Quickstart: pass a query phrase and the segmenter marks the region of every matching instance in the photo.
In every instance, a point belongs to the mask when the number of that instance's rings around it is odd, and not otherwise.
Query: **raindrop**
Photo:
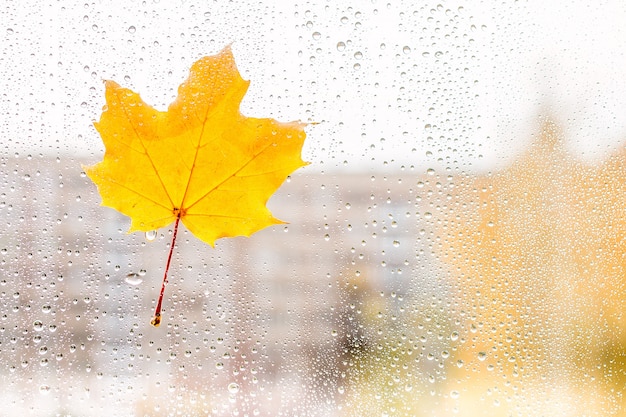
[[[41,320],[37,320],[33,323],[33,327],[35,331],[42,331],[43,329],[43,322]]]
[[[157,235],[157,231],[156,230],[152,230],[145,233],[145,236],[146,240],[150,241],[154,241],[155,240]]]
[[[340,52],[344,51],[346,46],[347,45],[343,42],[338,42],[337,45],[337,50]]]
[[[131,285],[138,285],[143,282],[143,280],[140,275],[141,274],[133,273],[128,273],[125,279],[125,282]]]
[[[319,40],[321,37],[321,33],[319,32],[314,32],[312,35],[313,39],[315,40]]]
[[[136,30],[135,26],[131,26],[128,28],[128,32],[132,34],[136,32]]]
[[[410,54],[411,50],[412,49],[408,46],[404,46],[403,49],[403,53],[406,54]]]
[[[232,394],[235,394],[239,392],[239,385],[236,383],[233,382],[228,385],[228,392]]]
[[[48,394],[50,390],[50,386],[46,385],[41,385],[39,388],[39,392],[42,394]]]
[[[484,361],[487,357],[487,353],[482,351],[478,353],[478,358],[480,361]]]

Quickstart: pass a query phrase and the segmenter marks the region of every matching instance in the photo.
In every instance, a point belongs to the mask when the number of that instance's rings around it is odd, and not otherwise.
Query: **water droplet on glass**
[[[41,385],[39,388],[39,392],[42,394],[48,394],[50,390],[50,386],[46,385]]]
[[[480,361],[484,361],[487,357],[487,353],[482,351],[478,353],[478,358]]]
[[[39,331],[43,330],[43,324],[41,320],[37,320],[33,323],[33,327],[35,331]]]
[[[460,395],[459,391],[454,390],[450,392],[450,397],[453,399],[458,399]]]
[[[347,45],[343,42],[338,42],[337,45],[337,50],[340,52],[344,51],[346,46]]]
[[[408,46],[404,46],[403,49],[403,53],[406,54],[410,54],[411,50],[412,49]]]
[[[321,33],[319,32],[314,32],[312,35],[313,39],[315,40],[319,40],[321,37]]]
[[[146,240],[150,241],[154,241],[155,240],[157,235],[157,231],[155,230],[151,231],[149,231],[145,233],[145,236]]]
[[[128,28],[128,32],[131,33],[131,34],[136,32],[136,30],[135,26],[131,26]]]
[[[228,385],[228,392],[232,394],[235,394],[239,392],[239,386],[238,384],[233,382]]]
[[[135,273],[130,273],[126,275],[125,282],[131,285],[139,285],[143,280],[139,274]]]

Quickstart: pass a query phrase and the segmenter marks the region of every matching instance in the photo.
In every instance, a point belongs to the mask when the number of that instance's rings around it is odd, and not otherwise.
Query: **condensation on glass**
[[[310,2],[294,4],[268,0],[245,5],[226,2],[8,3],[0,12],[0,118],[0,399],[3,415],[430,416],[623,415],[625,374],[626,176],[624,62],[626,7],[617,0],[590,7],[569,3],[498,2]],[[150,325],[172,229],[127,235],[128,219],[105,207],[81,167],[101,159],[103,148],[93,125],[104,105],[104,80],[111,79],[138,92],[158,109],[167,109],[193,61],[231,44],[243,77],[253,81],[240,109],[245,115],[309,122],[304,158],[312,164],[294,173],[268,204],[278,218],[288,221],[247,238],[221,239],[213,249],[180,228],[160,329]]]

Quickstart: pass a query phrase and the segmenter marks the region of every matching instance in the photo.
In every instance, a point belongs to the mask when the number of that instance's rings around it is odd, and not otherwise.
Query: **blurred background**
[[[344,2],[340,5],[314,0],[286,5],[280,1],[242,2],[10,2],[1,10],[0,101],[0,374],[2,415],[273,416],[623,416],[626,372],[626,197],[626,6],[619,1],[587,2]],[[295,172],[268,203],[274,214],[289,224],[270,227],[247,238],[221,239],[212,249],[181,228],[172,262],[161,328],[149,326],[171,241],[171,227],[147,234],[127,234],[129,219],[101,205],[96,189],[81,168],[102,159],[103,147],[93,124],[104,106],[104,79],[114,79],[160,109],[166,109],[195,59],[218,52],[231,43],[243,77],[252,81],[241,111],[249,116],[311,122],[303,157],[312,164]]]

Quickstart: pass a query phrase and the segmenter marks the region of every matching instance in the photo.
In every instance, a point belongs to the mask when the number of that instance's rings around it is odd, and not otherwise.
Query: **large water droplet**
[[[154,241],[155,240],[157,235],[157,231],[156,230],[152,230],[145,233],[145,236],[146,240],[150,241]]]
[[[125,282],[131,285],[139,285],[143,280],[139,274],[135,273],[130,273],[126,276],[125,281]]]
[[[233,382],[228,385],[228,392],[232,394],[235,394],[239,392],[239,385],[236,383]]]

